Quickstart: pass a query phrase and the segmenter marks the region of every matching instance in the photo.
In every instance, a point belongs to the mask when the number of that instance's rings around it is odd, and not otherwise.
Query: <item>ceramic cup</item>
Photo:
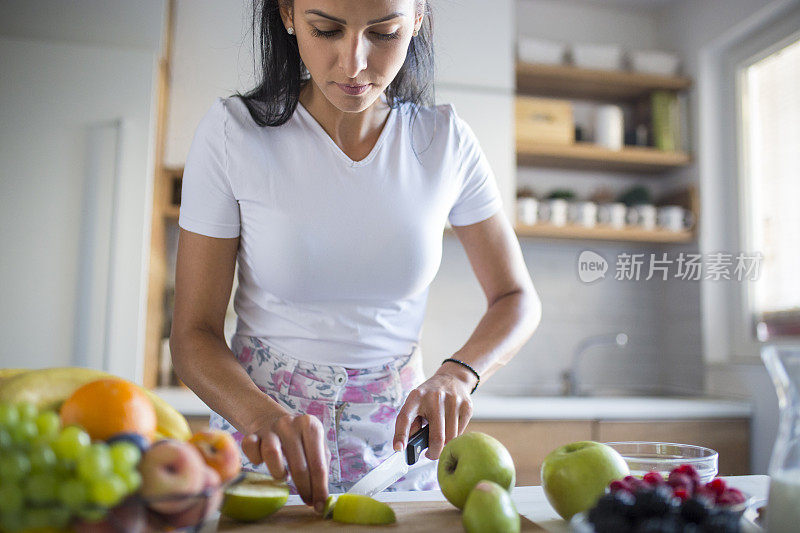
[[[587,227],[594,227],[597,222],[597,204],[589,201],[581,201],[579,202],[572,202],[569,206],[568,218],[570,222],[576,224]]]
[[[601,105],[597,110],[595,122],[595,143],[612,150],[621,150],[624,142],[624,124],[622,108],[616,105]]]
[[[627,208],[625,204],[620,202],[601,204],[598,209],[598,219],[601,224],[609,226],[616,229],[624,228],[626,221],[626,216]]]
[[[656,224],[656,209],[654,205],[648,204],[640,204],[628,208],[627,217],[627,221],[630,225],[639,227],[646,230],[651,230],[655,228]]]
[[[520,223],[527,225],[536,225],[538,218],[538,211],[539,203],[537,199],[532,197],[522,197],[517,199],[517,218]]]
[[[678,232],[690,228],[694,222],[694,218],[691,212],[680,206],[676,205],[668,205],[657,208],[657,223],[660,228],[665,230]]]
[[[544,200],[541,204],[541,208],[539,214],[543,222],[549,223],[555,226],[562,226],[566,225],[568,212],[568,204],[566,200],[559,198]]]

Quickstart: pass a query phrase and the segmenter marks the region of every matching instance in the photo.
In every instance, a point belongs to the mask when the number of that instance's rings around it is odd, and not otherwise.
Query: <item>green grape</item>
[[[137,491],[141,485],[142,481],[142,477],[138,470],[134,469],[119,473],[116,474],[122,479],[125,484],[127,488],[128,495]]]
[[[13,445],[13,440],[9,431],[6,427],[0,425],[0,452],[10,449]]]
[[[19,414],[20,420],[29,420],[34,421],[38,413],[38,408],[33,403],[29,402],[22,402],[17,404],[17,410]]]
[[[137,446],[130,442],[120,441],[110,445],[110,451],[114,472],[118,474],[129,471],[136,468],[141,458],[141,452]]]
[[[91,501],[104,507],[109,508],[115,506],[126,495],[127,489],[124,481],[118,475],[112,474],[106,477],[96,479],[91,482],[89,490],[89,496]]]
[[[107,515],[108,509],[88,508],[77,511],[77,515],[81,518],[89,522],[97,522],[101,520]]]
[[[62,529],[67,527],[71,521],[72,515],[70,510],[61,506],[56,506],[48,508],[49,519],[49,523],[51,527]]]
[[[60,419],[57,413],[53,411],[45,411],[38,414],[35,420],[38,430],[39,435],[50,438],[54,438],[58,435],[61,428],[61,424]]]
[[[77,478],[70,478],[59,484],[57,491],[59,500],[68,508],[74,511],[81,509],[86,505],[88,498],[88,488],[85,482]]]
[[[0,480],[13,483],[22,479],[30,473],[31,467],[30,461],[23,452],[17,450],[13,450],[0,455]]]
[[[7,532],[13,532],[22,531],[25,527],[25,519],[21,511],[13,514],[7,513],[0,513],[0,531]]]
[[[69,461],[74,461],[91,445],[91,438],[84,430],[77,426],[68,426],[62,430],[53,442],[52,446],[58,458]]]
[[[26,500],[35,504],[47,504],[57,499],[57,477],[51,473],[35,473],[26,478],[24,484],[24,492]]]
[[[50,512],[48,508],[34,507],[28,507],[24,512],[26,529],[46,528],[50,526]]]
[[[10,432],[12,440],[17,446],[27,448],[38,435],[38,429],[34,421],[29,419],[21,419],[18,423],[10,428]]]
[[[53,470],[57,463],[57,458],[51,446],[45,443],[37,442],[31,448],[29,452],[28,457],[31,463],[31,468],[32,472],[48,472]]]
[[[19,513],[23,509],[24,501],[23,493],[18,485],[6,482],[2,482],[0,485],[0,515]]]
[[[78,458],[76,466],[76,471],[81,478],[87,481],[91,481],[99,478],[103,478],[112,472],[113,463],[110,452],[107,445],[103,443],[96,443],[90,445]]]
[[[9,428],[17,424],[19,420],[19,412],[15,405],[8,403],[0,403],[0,426],[3,426]]]

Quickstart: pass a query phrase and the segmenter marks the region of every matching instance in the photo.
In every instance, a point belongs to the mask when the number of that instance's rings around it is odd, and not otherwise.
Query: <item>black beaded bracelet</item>
[[[463,366],[469,370],[476,377],[477,381],[470,394],[473,394],[477,388],[480,381],[480,376],[477,371],[468,364],[464,362],[454,358],[448,358],[444,360],[443,359],[442,364],[449,361],[456,363]]]

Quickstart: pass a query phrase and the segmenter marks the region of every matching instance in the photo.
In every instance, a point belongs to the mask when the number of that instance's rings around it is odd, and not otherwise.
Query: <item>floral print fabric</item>
[[[420,350],[416,346],[411,354],[399,357],[393,362],[382,366],[359,369],[313,363],[296,359],[276,350],[257,338],[235,335],[232,340],[232,350],[255,384],[286,410],[294,414],[311,414],[319,419],[325,431],[326,444],[331,453],[329,476],[329,493],[345,492],[364,475],[394,452],[392,445],[396,417],[409,392],[423,381],[422,360]],[[436,463],[423,455],[410,472],[385,490],[431,490],[437,488]],[[212,411],[210,422],[211,428],[229,431],[240,446],[243,435],[224,418]],[[265,464],[253,465],[242,452],[243,470],[269,473]],[[296,489],[289,478],[291,493],[296,494]]]

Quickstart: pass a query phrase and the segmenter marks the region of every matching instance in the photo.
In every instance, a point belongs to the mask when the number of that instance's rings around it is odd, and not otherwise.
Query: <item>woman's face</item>
[[[293,13],[283,12],[284,25],[294,27],[301,57],[317,87],[335,107],[344,112],[359,112],[369,107],[392,81],[404,63],[412,33],[421,23],[421,6],[417,0],[294,0]]]

